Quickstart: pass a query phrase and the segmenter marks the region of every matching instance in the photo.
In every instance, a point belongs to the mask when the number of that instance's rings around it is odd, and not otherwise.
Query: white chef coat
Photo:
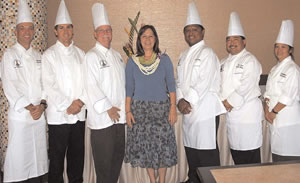
[[[240,53],[234,55],[228,54],[230,55],[221,61],[221,87],[220,96],[222,101],[227,100],[233,107],[232,112],[227,112],[226,117],[227,131],[230,147],[231,149],[238,150],[250,150],[259,148],[262,144],[262,131],[263,109],[261,100],[258,98],[261,94],[259,86],[259,82],[262,71],[261,65],[254,55],[253,55],[244,48]]]
[[[88,111],[87,121],[88,123],[88,127],[92,129],[101,129],[106,128],[115,124],[123,124],[126,122],[125,113],[125,65],[119,53],[112,48],[108,49],[104,47],[97,41],[95,47],[88,51],[85,57],[85,61],[84,65],[85,71],[85,88],[87,93],[88,99],[87,105]],[[119,113],[120,117],[119,121],[115,123],[111,120],[107,112],[107,111],[114,106],[120,109]]]
[[[183,122],[182,127],[184,134],[184,146],[199,149],[216,149],[216,134],[215,117],[220,114],[226,112],[226,111],[218,95],[220,82],[219,61],[216,55],[212,49],[206,46],[204,41],[202,40],[181,54],[179,62],[177,66],[177,72],[176,89],[177,101],[183,98],[191,104],[192,109],[191,113],[183,116]]]
[[[39,120],[33,120],[29,111],[24,108],[31,104],[38,105],[45,97],[42,91],[41,82],[41,55],[31,47],[27,50],[17,42],[14,46],[6,50],[3,56],[1,66],[2,80],[4,92],[9,102],[8,121],[8,127],[9,133],[8,146],[4,166],[4,182],[13,182],[25,180],[42,175],[48,172],[48,162],[46,136],[46,123],[44,115],[43,113]]]
[[[43,86],[48,98],[47,118],[48,124],[54,125],[67,124],[74,124],[78,121],[85,121],[85,106],[81,108],[81,110],[78,114],[74,115],[70,114],[69,116],[67,113],[67,108],[71,105],[74,100],[79,99],[85,103],[84,83],[83,76],[83,70],[84,52],[73,44],[73,42],[68,46],[70,47],[65,47],[59,40],[56,43],[45,51],[42,57],[42,74]]]
[[[270,124],[271,134],[271,149],[273,153],[284,156],[300,156],[300,145],[299,141],[300,137],[300,103],[299,86],[300,78],[299,69],[298,65],[294,62],[290,56],[278,63],[271,70],[267,80],[266,91],[264,97],[270,99],[269,106],[269,111],[271,111],[278,102],[286,105],[283,109],[279,111],[274,120],[273,124],[274,125]]]

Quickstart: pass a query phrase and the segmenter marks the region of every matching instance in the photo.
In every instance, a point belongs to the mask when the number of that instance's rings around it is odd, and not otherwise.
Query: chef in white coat
[[[181,54],[179,62],[177,66],[177,86],[176,91],[178,103],[177,105],[180,112],[184,115],[182,127],[184,135],[183,136],[184,144],[188,162],[189,170],[188,174],[189,178],[188,182],[198,183],[200,181],[197,175],[196,167],[205,166],[216,166],[220,165],[219,152],[216,142],[216,132],[218,120],[219,120],[217,116],[226,111],[218,95],[220,83],[220,70],[218,58],[212,49],[206,45],[203,39],[205,31],[203,26],[195,4],[192,1],[189,6],[186,24],[184,28],[184,33],[185,39],[190,48],[185,51]]]
[[[73,44],[73,25],[64,1],[62,0],[60,3],[55,22],[54,32],[57,38],[57,42],[45,51],[42,57],[42,77],[44,89],[47,95],[48,99],[47,117],[49,130],[49,157],[50,161],[48,179],[48,183],[63,183],[64,160],[66,155],[67,168],[67,172],[69,183],[82,183],[83,179],[84,153],[85,116],[83,70],[84,52]]]
[[[226,39],[226,50],[230,54],[221,61],[221,89],[220,96],[224,105],[227,110],[226,117],[227,132],[231,153],[235,164],[242,164],[259,163],[261,162],[260,153],[260,148],[262,144],[262,126],[263,110],[262,103],[259,97],[261,94],[259,84],[260,76],[262,72],[261,65],[254,55],[246,50],[246,38],[238,14],[235,12],[231,12],[227,36]]]
[[[34,26],[29,7],[26,0],[20,0],[18,9],[17,24],[15,32],[17,39],[16,44],[5,51],[2,59],[1,68],[3,88],[5,94],[9,102],[8,121],[8,129],[9,133],[8,146],[4,166],[4,182],[19,182],[24,181],[37,182],[41,182],[41,176],[48,172],[47,142],[46,141],[46,123],[44,115],[44,111],[47,106],[46,102],[46,98],[42,90],[41,81],[41,54],[35,50],[31,46],[34,34]]]
[[[273,161],[300,160],[300,145],[299,141],[300,135],[300,94],[299,96],[300,78],[299,67],[294,61],[293,55],[294,27],[292,20],[283,20],[281,26],[280,31],[274,46],[274,53],[278,63],[272,68],[269,74],[266,87],[266,91],[264,95],[265,101],[265,117],[269,122],[271,133],[271,148]]]
[[[116,183],[118,180],[124,156],[125,148],[125,80],[125,65],[119,53],[111,47],[112,35],[112,29],[104,5],[100,3],[95,3],[92,7],[92,11],[94,26],[94,36],[96,40],[95,46],[87,52],[84,65],[85,67],[85,87],[88,98],[87,107],[88,109],[87,124],[91,131],[91,142],[94,162],[97,178],[97,183]]]

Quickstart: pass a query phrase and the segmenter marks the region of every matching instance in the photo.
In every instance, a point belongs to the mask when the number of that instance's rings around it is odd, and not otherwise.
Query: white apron
[[[2,74],[3,88],[10,105],[8,113],[8,127],[9,133],[8,146],[4,166],[4,182],[13,182],[25,180],[42,175],[48,172],[48,162],[46,136],[46,122],[43,114],[39,120],[33,120],[28,110],[24,108],[31,103],[35,105],[39,104],[42,98],[46,98],[42,96],[41,85],[41,61],[40,54],[31,48],[26,51],[22,46],[17,43],[11,48],[7,50],[4,54],[2,62]]]
[[[215,117],[220,114],[226,111],[222,103],[217,94],[219,89],[219,61],[213,50],[205,45],[204,41],[201,41],[194,45],[185,52],[182,55],[178,64],[177,69],[178,79],[177,77],[176,88],[177,100],[184,99],[190,102],[192,109],[191,113],[183,116],[183,122],[182,127],[184,135],[184,146],[199,149],[216,149],[216,136]]]
[[[299,141],[300,137],[300,114],[299,91],[299,85],[300,79],[299,68],[291,58],[292,57],[288,57],[273,67],[269,75],[266,88],[265,98],[269,98],[270,102],[269,107],[270,112],[278,102],[286,105],[283,109],[279,111],[274,120],[273,125],[269,124],[271,132],[271,151],[276,154],[284,156],[300,156],[300,145]]]
[[[221,71],[222,81],[220,95],[223,101],[226,99],[233,107],[232,111],[227,113],[226,116],[227,133],[231,150],[232,149],[237,150],[249,150],[259,148],[262,144],[262,129],[263,109],[261,100],[258,98],[261,94],[259,84],[260,75],[262,71],[260,63],[257,60],[253,55],[244,49],[239,53],[235,55],[229,55],[226,59],[222,60],[221,67]]]

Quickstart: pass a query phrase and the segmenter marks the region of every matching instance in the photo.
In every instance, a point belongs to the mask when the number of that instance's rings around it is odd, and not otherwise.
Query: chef
[[[202,23],[195,4],[192,1],[189,5],[186,24],[183,31],[184,33],[185,39],[190,48],[185,51],[181,54],[177,68],[177,72],[178,76],[177,81],[177,88],[176,90],[178,103],[177,105],[179,110],[183,115],[183,122],[182,126],[184,135],[183,138],[189,169],[188,175],[189,179],[187,182],[199,183],[200,181],[197,175],[196,167],[205,166],[216,166],[220,165],[219,152],[216,142],[216,132],[217,127],[216,122],[218,123],[219,119],[217,116],[226,111],[218,95],[220,82],[220,70],[218,58],[212,49],[206,45],[203,39],[205,31],[204,27]]]
[[[60,3],[55,22],[54,32],[57,38],[56,43],[45,51],[42,57],[42,77],[44,89],[48,97],[47,117],[49,130],[49,156],[50,162],[48,178],[48,183],[58,183],[63,182],[64,160],[66,155],[67,169],[67,175],[70,183],[82,183],[83,179],[84,153],[85,118],[83,70],[84,52],[73,44],[73,25],[64,1],[62,0]]]
[[[94,26],[94,36],[96,40],[95,46],[86,54],[85,61],[85,74],[86,90],[88,98],[87,106],[88,110],[88,126],[91,130],[91,142],[94,162],[97,178],[97,183],[117,183],[119,176],[124,156],[125,148],[125,80],[125,65],[119,53],[111,47],[112,35],[112,29],[104,5],[101,3],[95,3],[92,7],[92,11]]]
[[[26,0],[19,0],[17,23],[15,33],[17,40],[16,44],[5,51],[1,62],[3,90],[9,102],[8,121],[8,129],[9,133],[8,146],[4,166],[4,182],[18,182],[25,181],[40,182],[42,176],[48,172],[48,162],[46,136],[46,123],[44,115],[44,111],[47,107],[46,98],[42,90],[41,81],[41,54],[30,46],[34,36],[34,26],[29,7]]]
[[[226,116],[227,134],[228,136],[231,153],[235,164],[261,163],[260,152],[260,148],[262,144],[262,124],[263,112],[262,103],[259,97],[261,94],[259,86],[259,82],[262,71],[261,65],[254,55],[246,50],[246,39],[238,14],[235,12],[231,12],[227,36],[226,39],[226,49],[229,55],[221,61],[221,89],[220,96],[227,111]]]
[[[280,31],[274,46],[274,53],[278,63],[272,68],[269,74],[266,87],[266,91],[264,95],[265,101],[265,118],[269,121],[271,133],[271,148],[273,161],[277,161],[300,160],[300,144],[298,139],[300,138],[300,104],[299,85],[300,78],[299,67],[294,61],[293,55],[294,27],[292,20],[283,20],[281,26]]]

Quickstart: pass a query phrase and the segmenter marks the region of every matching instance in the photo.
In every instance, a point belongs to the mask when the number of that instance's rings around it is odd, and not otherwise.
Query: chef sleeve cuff
[[[278,101],[283,104],[288,106],[291,105],[292,105],[293,101],[290,97],[285,96],[281,96]]]
[[[244,103],[244,98],[236,93],[237,92],[233,92],[227,99],[228,103],[235,108],[240,108]]]
[[[60,112],[66,111],[68,107],[72,104],[73,101],[68,99],[67,99],[65,100],[61,103],[62,104],[57,105],[57,110]]]
[[[25,110],[25,107],[31,104],[29,100],[24,96],[21,96],[16,102],[14,108],[15,111],[22,112]]]
[[[176,94],[176,103],[178,103],[180,99],[184,98],[182,93],[180,89],[177,89]]]
[[[110,102],[107,98],[106,96],[105,98],[98,100],[94,105],[94,107],[93,105],[95,111],[100,114],[104,112],[105,112],[111,108],[112,108],[112,104]]]
[[[194,105],[196,105],[198,103],[199,97],[197,91],[192,88],[190,88],[188,93],[187,96],[184,96],[184,99],[188,101],[190,103]]]

